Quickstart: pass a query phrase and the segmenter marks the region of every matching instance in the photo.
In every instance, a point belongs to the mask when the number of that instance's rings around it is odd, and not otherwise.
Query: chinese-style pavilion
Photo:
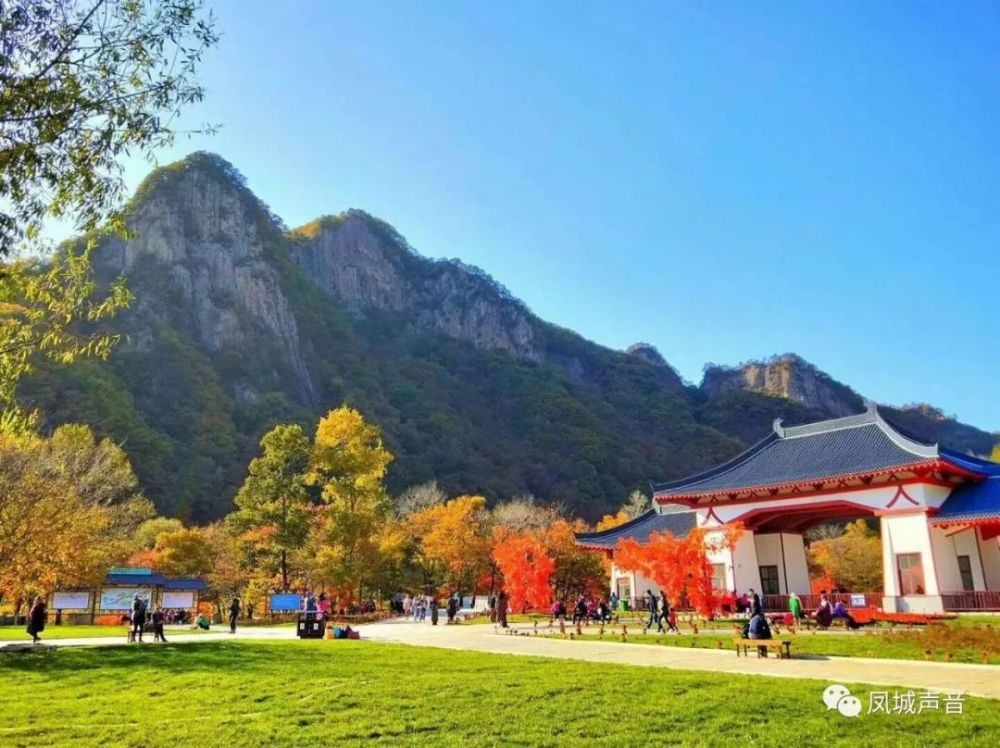
[[[1000,465],[914,439],[888,423],[873,404],[863,414],[786,428],[778,419],[766,438],[726,463],[688,478],[653,485],[654,509],[624,525],[606,531],[578,535],[579,545],[612,555],[619,538],[648,539],[650,533],[667,530],[681,536],[694,527],[705,528],[714,541],[712,530],[739,521],[747,530],[733,549],[709,553],[719,590],[755,589],[766,594],[810,593],[810,587],[802,532],[819,523],[862,517],[877,517],[881,528],[883,572],[883,608],[888,611],[940,612],[945,610],[1000,608]],[[612,566],[612,585],[622,597],[638,596],[653,584]]]

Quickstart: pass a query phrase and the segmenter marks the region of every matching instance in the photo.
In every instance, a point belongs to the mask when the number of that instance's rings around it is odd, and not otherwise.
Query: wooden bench
[[[768,639],[738,639],[736,642],[736,648],[737,656],[748,656],[748,653],[751,648],[757,648],[758,657],[765,656],[765,652],[761,651],[771,649],[776,651],[779,659],[790,659],[790,640]]]

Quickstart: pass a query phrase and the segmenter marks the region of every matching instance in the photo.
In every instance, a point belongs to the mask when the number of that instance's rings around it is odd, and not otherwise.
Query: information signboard
[[[80,592],[54,592],[51,604],[49,607],[54,610],[89,610],[91,597],[89,591]]]
[[[152,598],[152,589],[139,587],[114,587],[101,589],[100,610],[117,611],[126,611],[131,609],[135,595],[138,593],[139,597],[146,600],[148,606]]]
[[[302,599],[300,595],[294,594],[272,594],[270,597],[270,611],[275,612],[281,612],[296,611],[302,609]]]

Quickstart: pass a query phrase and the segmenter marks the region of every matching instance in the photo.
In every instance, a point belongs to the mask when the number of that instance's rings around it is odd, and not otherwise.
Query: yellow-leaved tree
[[[623,511],[619,511],[616,515],[605,515],[597,522],[595,530],[600,531],[614,528],[623,524],[631,520],[633,518]]]
[[[811,573],[815,576],[826,576],[839,588],[858,591],[881,591],[883,583],[881,538],[861,519],[847,525],[842,535],[813,542],[809,547],[808,558]]]
[[[481,496],[463,496],[415,512],[407,518],[407,527],[413,542],[413,562],[423,577],[422,581],[426,592],[437,593],[443,584],[451,591],[478,593],[477,582],[490,569],[492,543],[485,498]]]
[[[305,479],[307,484],[320,487],[322,503],[310,537],[316,580],[327,585],[343,602],[363,599],[366,585],[373,581],[381,567],[384,533],[391,507],[383,482],[392,454],[384,447],[380,429],[366,421],[358,411],[345,405],[328,413],[318,424],[309,466]]]
[[[201,577],[213,572],[216,552],[209,535],[203,528],[183,528],[177,531],[162,533],[156,540],[156,549],[158,553],[157,570],[169,577]]]
[[[81,426],[59,432],[60,439],[47,440],[31,435],[15,437],[0,433],[0,595],[11,600],[16,608],[34,594],[45,594],[57,590],[98,586],[108,568],[122,562],[132,550],[137,527],[153,512],[150,503],[134,492],[134,475],[113,444],[94,442],[89,431]],[[66,438],[76,444],[71,461],[63,460]],[[106,469],[110,463],[122,467],[117,475]]]

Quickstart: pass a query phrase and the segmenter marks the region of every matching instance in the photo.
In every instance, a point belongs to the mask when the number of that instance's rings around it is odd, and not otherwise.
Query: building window
[[[762,594],[780,594],[780,589],[778,573],[778,567],[775,565],[759,566],[761,581]]]
[[[971,560],[969,555],[959,555],[957,558],[963,589],[965,591],[974,591],[975,588],[971,564]]]
[[[924,595],[925,591],[922,558],[920,553],[897,554],[897,565],[901,595]]]
[[[723,593],[727,592],[726,575],[726,566],[723,562],[716,564],[712,564],[712,588],[717,593]]]

